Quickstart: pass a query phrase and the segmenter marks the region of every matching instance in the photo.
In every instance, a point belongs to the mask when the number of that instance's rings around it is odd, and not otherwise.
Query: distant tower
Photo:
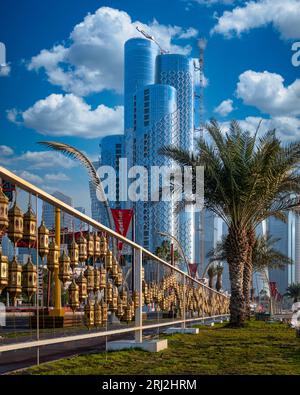
[[[199,101],[198,111],[199,123],[199,128],[195,127],[195,135],[198,131],[200,138],[204,138],[205,119],[204,112],[205,114],[204,105],[204,88],[205,84],[204,69],[204,55],[207,43],[206,39],[202,38],[198,41],[199,57],[198,62],[194,61],[194,70],[198,73],[199,83],[199,93],[194,95]],[[195,243],[195,248],[199,243],[199,251],[195,251],[199,257],[199,265],[198,272],[201,276],[204,270],[205,264],[205,246],[206,242],[205,227],[206,217],[204,208],[200,213],[196,213],[195,218],[196,225],[195,225],[197,237],[197,241]]]
[[[174,87],[177,92],[177,107],[179,112],[178,141],[176,145],[182,149],[193,152],[194,126],[194,76],[193,65],[191,61],[187,56],[178,54],[164,54],[157,56],[156,63],[156,84],[166,84]],[[188,211],[183,210],[179,213],[178,234],[178,238],[187,258],[190,262],[194,262],[194,212],[191,206]]]

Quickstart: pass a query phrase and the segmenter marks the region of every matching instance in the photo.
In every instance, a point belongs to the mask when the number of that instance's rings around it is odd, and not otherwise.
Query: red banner
[[[278,291],[276,282],[270,282],[269,285],[270,283],[270,287],[271,297],[275,298],[278,294]]]
[[[112,215],[115,223],[116,229],[117,232],[123,236],[126,237],[133,215],[133,210],[131,209],[112,209]],[[123,244],[120,240],[118,243],[118,248],[121,252],[123,245]]]
[[[190,263],[189,266],[189,268],[191,276],[195,278],[197,273],[197,263]]]

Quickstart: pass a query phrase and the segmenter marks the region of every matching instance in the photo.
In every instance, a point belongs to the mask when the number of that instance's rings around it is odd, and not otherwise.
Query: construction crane
[[[199,84],[200,82],[199,90],[199,94],[195,94],[195,96],[199,101],[199,113],[198,111],[199,119],[199,126],[197,129],[195,126],[195,131],[199,132],[201,140],[204,138],[205,121],[204,116],[204,89],[205,85],[204,70],[204,53],[206,48],[207,42],[206,38],[202,38],[198,41],[199,55],[198,64],[194,60],[194,67],[195,71],[199,73]],[[205,209],[203,208],[200,214],[200,226],[199,230],[200,234],[200,255],[199,268],[198,273],[200,272],[202,276],[205,262]]]
[[[136,26],[136,30],[140,32],[144,37],[152,41],[159,47],[161,55],[162,54],[166,54],[170,52],[168,51],[163,49],[153,36],[149,34],[143,30],[138,26]]]

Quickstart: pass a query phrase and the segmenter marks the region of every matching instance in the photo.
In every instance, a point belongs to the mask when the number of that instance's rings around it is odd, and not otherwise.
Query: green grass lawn
[[[169,348],[159,353],[149,353],[137,350],[92,354],[73,357],[27,369],[19,374],[88,374],[94,374],[98,375],[105,374],[154,374],[271,374],[300,374],[300,339],[296,338],[295,330],[288,328],[286,324],[251,321],[244,329],[231,329],[220,323],[214,327],[205,327],[201,326],[199,335],[177,335],[163,336],[168,338]]]

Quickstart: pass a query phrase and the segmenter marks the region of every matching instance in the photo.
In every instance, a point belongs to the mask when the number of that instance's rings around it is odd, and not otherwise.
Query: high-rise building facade
[[[149,40],[136,38],[127,41],[125,45],[125,89],[124,96],[125,118],[124,122],[125,136],[125,151],[129,166],[138,165],[152,166],[171,162],[159,155],[158,150],[161,146],[173,144],[183,149],[192,149],[193,139],[193,102],[194,98],[193,81],[193,75],[190,60],[182,55],[160,55],[157,45]],[[177,237],[182,245],[189,260],[193,262],[193,226],[194,222],[193,212],[189,213],[184,212],[179,215],[179,223],[177,227],[174,209],[174,205],[172,201],[159,203],[141,202],[136,204],[128,203],[128,207],[134,207],[136,212],[136,222],[137,234],[141,243],[153,251],[158,245],[161,238],[156,236],[158,231],[166,231]],[[172,214],[167,216],[163,213]]]
[[[55,225],[55,213],[54,206],[46,202],[43,202],[43,218],[45,222],[45,224],[49,229],[53,229]],[[67,229],[71,231],[72,229],[72,216],[66,213],[62,212],[61,215],[61,228],[63,228]],[[55,191],[52,195],[56,198],[69,205],[69,206],[73,206],[73,202],[72,198],[66,195],[59,191]]]
[[[136,225],[139,230],[136,234],[136,241],[153,251],[162,244],[163,238],[158,232],[168,232],[172,234],[177,234],[176,216],[174,214],[174,197],[167,201],[161,200],[154,203],[151,199],[151,186],[154,193],[162,188],[162,176],[159,177],[160,183],[155,187],[151,181],[152,171],[151,166],[157,166],[163,169],[163,166],[170,169],[172,165],[172,161],[164,156],[158,154],[159,149],[163,146],[169,145],[174,143],[177,137],[177,100],[176,89],[168,85],[163,85],[155,84],[146,86],[142,89],[138,90],[134,96],[134,114],[136,114],[136,126],[134,127],[136,143],[135,156],[135,163],[147,169],[147,177],[144,181],[146,194],[143,201],[139,201],[135,203]]]
[[[292,259],[293,264],[285,266],[283,269],[269,269],[269,280],[276,283],[279,292],[283,295],[286,291],[286,289],[291,283],[295,282],[295,251],[295,229],[295,216],[293,213],[289,213],[287,223],[284,223],[274,218],[271,218],[268,220],[267,231],[272,237],[278,239],[274,247],[282,253]]]
[[[116,179],[115,186],[114,184],[116,195],[116,199],[109,202],[111,208],[122,208],[124,203],[120,201],[120,181],[119,164],[119,160],[124,157],[124,135],[114,135],[112,136],[108,136],[103,138],[99,146],[100,148],[100,155],[99,160],[93,163],[93,164],[97,171],[100,166],[108,166],[112,167],[115,171]],[[105,225],[105,226],[109,226],[107,215],[106,211],[102,202],[98,200],[96,192],[94,185],[90,181],[90,186],[91,208],[92,218]],[[107,194],[108,190],[105,191]]]
[[[178,146],[183,149],[191,152],[193,150],[194,130],[194,75],[193,66],[190,59],[184,55],[174,54],[166,54],[157,56],[156,61],[156,83],[161,84],[167,84],[174,87],[177,92],[177,105],[179,113],[179,127]],[[182,211],[179,215],[179,222],[178,237],[188,259],[192,262],[194,261],[194,242],[195,236],[194,223],[195,225],[193,208],[191,206],[188,211]]]
[[[134,94],[140,89],[155,82],[155,62],[158,51],[157,45],[151,41],[140,38],[132,38],[125,43],[124,54],[124,63],[125,67],[124,74],[124,121],[125,143],[125,154],[128,161],[128,166],[131,167],[135,161],[134,155],[135,153],[135,135],[134,130],[136,123],[136,114],[134,114]]]

